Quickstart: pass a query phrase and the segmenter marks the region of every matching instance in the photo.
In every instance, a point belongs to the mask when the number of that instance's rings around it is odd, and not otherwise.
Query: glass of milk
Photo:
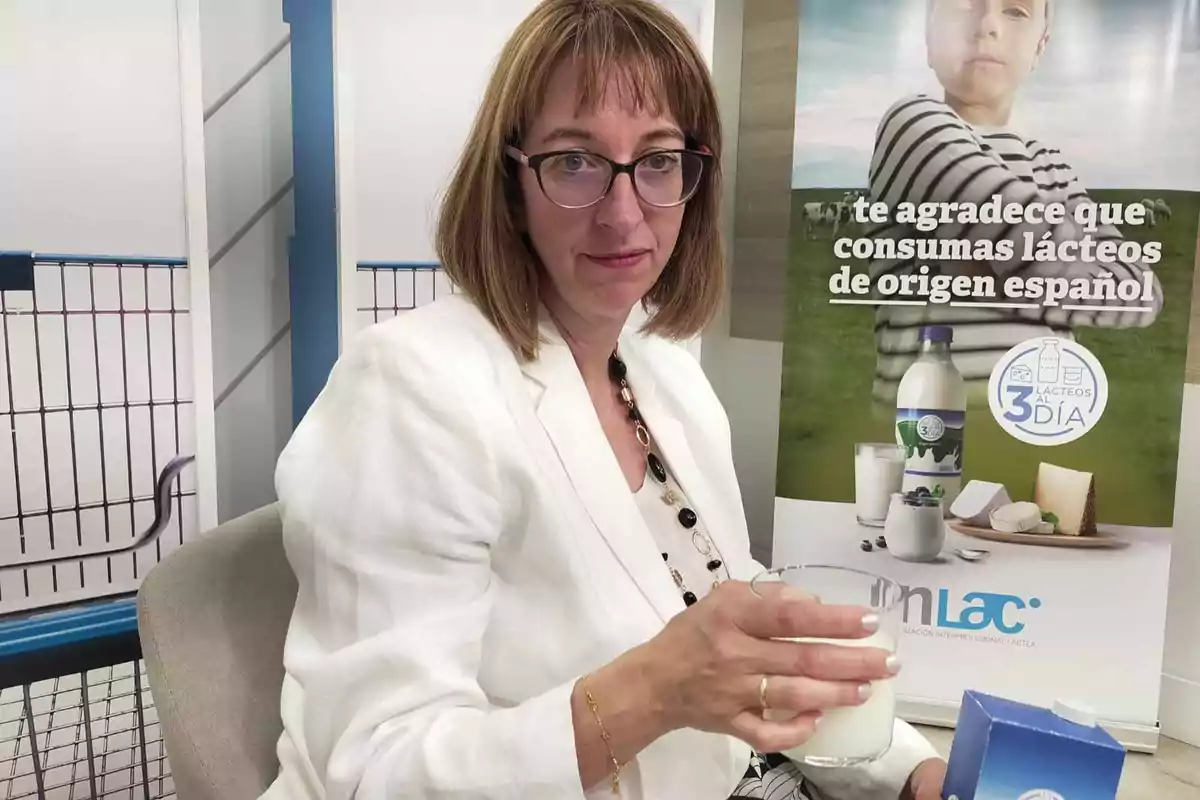
[[[874,443],[860,443],[855,445],[855,504],[857,521],[863,526],[884,527],[893,493],[901,492],[904,476],[906,459],[906,448],[896,444]]]
[[[751,581],[752,590],[766,582],[777,581],[816,597],[825,604],[860,606],[879,615],[880,627],[867,637],[856,639],[799,638],[794,641],[827,643],[848,647],[872,647],[895,653],[902,625],[901,586],[890,579],[864,571],[831,565],[801,565],[776,568],[762,572]],[[892,742],[896,703],[894,677],[873,682],[871,695],[863,704],[826,710],[813,736],[805,743],[782,754],[797,763],[820,767],[846,767],[876,760],[887,752]]]

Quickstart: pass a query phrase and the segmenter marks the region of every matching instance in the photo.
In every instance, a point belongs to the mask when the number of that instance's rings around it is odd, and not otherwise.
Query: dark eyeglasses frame
[[[505,153],[519,163],[533,170],[543,194],[553,203],[562,208],[574,210],[588,208],[602,201],[611,191],[617,177],[621,174],[628,174],[635,192],[640,200],[656,208],[673,208],[688,202],[697,192],[704,176],[704,170],[710,166],[714,158],[712,151],[701,145],[699,149],[682,148],[654,150],[625,163],[619,162],[597,153],[583,150],[560,150],[530,155],[511,145],[505,147]],[[541,167],[544,162],[553,157],[572,154],[583,155],[603,160],[610,165],[611,174],[603,193],[595,200],[583,206],[565,206],[555,201],[547,194],[542,180]],[[701,161],[701,172],[693,190],[677,202],[664,205],[650,202],[643,197],[638,189],[634,169],[643,161],[652,157],[665,154],[687,154],[699,157]]]

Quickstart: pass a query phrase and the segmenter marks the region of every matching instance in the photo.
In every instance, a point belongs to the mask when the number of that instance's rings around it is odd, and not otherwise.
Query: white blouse
[[[686,497],[670,475],[668,465],[668,480],[666,485],[680,500],[674,505],[663,500],[666,488],[648,473],[642,486],[635,494],[635,500],[660,552],[666,554],[664,569],[672,567],[683,577],[684,586],[678,591],[690,590],[700,599],[712,589],[715,575],[706,568],[710,560],[722,558],[713,545],[711,558],[704,555],[693,541],[701,535],[707,538],[707,531],[702,518],[692,530],[685,528],[678,519],[679,507],[690,508]],[[723,563],[715,574],[723,580],[727,578]]]

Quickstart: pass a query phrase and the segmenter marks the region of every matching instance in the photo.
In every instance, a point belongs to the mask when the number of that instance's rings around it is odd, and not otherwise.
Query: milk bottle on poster
[[[961,489],[966,401],[966,384],[952,361],[950,351],[954,331],[949,326],[928,326],[921,329],[919,357],[904,374],[897,392],[896,440],[905,450],[905,472],[902,490],[906,492],[925,490],[941,499],[945,514]]]
[[[1059,380],[1059,373],[1061,357],[1059,349],[1059,343],[1057,339],[1045,339],[1039,352],[1037,364],[1038,368],[1038,382],[1045,384],[1057,384]]]

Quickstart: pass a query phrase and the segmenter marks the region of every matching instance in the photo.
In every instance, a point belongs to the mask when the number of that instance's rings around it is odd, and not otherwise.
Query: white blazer
[[[578,773],[570,698],[575,680],[651,637],[684,607],[606,440],[570,351],[549,325],[538,361],[522,366],[480,312],[462,296],[452,296],[366,330],[347,349],[279,460],[276,477],[288,555],[301,587],[286,643],[279,778],[263,797],[272,800],[575,800],[613,797],[607,781],[584,794]],[[724,555],[733,576],[747,580],[762,568],[751,557],[741,498],[733,467],[728,419],[698,363],[683,347],[626,330],[619,344],[641,411],[678,480]],[[748,768],[750,747],[727,736],[680,729],[651,744],[622,774],[623,797],[650,800],[725,800]],[[914,730],[899,722],[889,755],[870,767],[813,774],[827,795],[852,800],[896,798],[913,767],[936,752]]]

